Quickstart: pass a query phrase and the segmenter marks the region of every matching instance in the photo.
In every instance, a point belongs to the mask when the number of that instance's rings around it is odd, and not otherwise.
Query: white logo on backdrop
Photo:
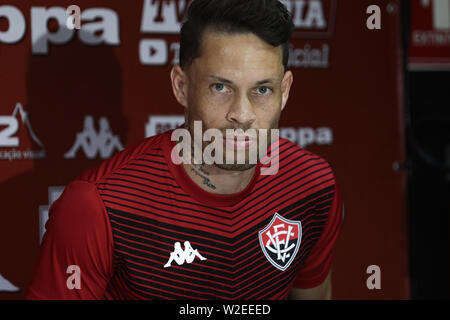
[[[325,1],[319,0],[280,0],[291,13],[295,27],[293,38],[318,39],[326,39],[331,38],[334,32],[337,6],[335,0],[328,0],[328,10],[324,7]],[[328,68],[330,61],[330,53],[331,49],[329,44],[325,43],[318,45],[314,45],[310,43],[305,43],[303,47],[297,48],[291,42],[290,47],[290,53],[288,66],[295,68]]]
[[[36,135],[29,120],[28,114],[23,107],[21,103],[17,103],[11,116],[0,116],[0,126],[5,128],[0,129],[0,148],[5,147],[11,147],[15,149],[6,150],[0,150],[0,160],[3,159],[10,161],[20,159],[40,159],[45,157],[45,149],[43,144]],[[15,135],[19,132],[20,123],[26,126],[28,133],[31,138],[42,150],[36,151],[30,149],[26,150],[18,150],[14,148],[20,147],[20,138]],[[20,114],[21,121],[18,120]]]
[[[333,145],[333,129],[326,127],[321,127],[316,129],[308,127],[294,128],[290,127],[280,128],[280,137],[284,138],[299,145],[300,147],[305,148],[312,145]]]
[[[416,46],[420,47],[437,46],[445,47],[450,45],[450,0],[421,0],[420,5],[426,9],[430,9],[432,17],[433,30],[414,30],[412,34],[412,43]]]
[[[190,1],[182,0],[177,1],[173,0],[144,0],[141,23],[141,33],[146,34],[179,34],[183,18]],[[144,65],[165,65],[169,63],[169,53],[172,53],[173,58],[171,64],[179,64],[179,42],[173,42],[169,43],[166,39],[151,39],[141,39],[139,46],[139,54],[140,62]]]
[[[334,31],[334,27],[336,12],[336,4],[335,0],[331,0],[329,15],[326,14],[322,0],[301,0],[291,1],[285,0],[280,2],[282,2],[292,14],[295,27],[295,33],[301,36],[327,38],[331,37]],[[183,18],[190,1],[182,0],[178,1],[172,0],[144,0],[141,24],[141,33],[148,34],[164,35],[179,34]],[[164,38],[157,39],[153,38],[151,39],[142,39],[139,45],[139,56],[141,64],[150,66],[161,65],[167,65],[169,62],[169,55],[172,54],[173,58],[171,64],[179,64],[179,42],[169,42]],[[290,58],[288,63],[289,67],[304,68],[326,68],[329,66],[330,46],[324,43],[318,47],[314,47],[307,42],[302,48],[295,48],[291,43],[290,48]]]
[[[150,116],[147,124],[146,125],[146,131],[145,136],[148,137],[163,133],[169,130],[175,129],[180,126],[186,121],[183,115],[162,115],[160,116]]]
[[[56,44],[61,45],[66,44],[73,40],[75,33],[75,29],[70,29],[66,26],[68,17],[67,8],[54,6],[50,7],[38,6],[30,8],[31,49],[33,54],[49,54],[49,44]],[[80,41],[88,45],[120,45],[119,30],[119,16],[114,10],[107,8],[89,8],[81,12],[80,21],[82,24],[80,32],[76,33]],[[23,13],[17,7],[9,5],[0,5],[0,17],[7,19],[8,30],[0,30],[0,43],[13,44],[23,41],[27,28],[25,17]],[[56,21],[59,27],[56,31],[52,32],[47,28],[50,20]]]
[[[64,156],[67,159],[72,159],[76,157],[76,153],[81,149],[83,150],[87,158],[92,159],[96,158],[99,152],[101,158],[104,159],[111,157],[115,150],[120,151],[124,149],[118,135],[113,135],[108,121],[106,117],[101,117],[99,121],[99,131],[97,132],[94,127],[94,118],[89,115],[84,118],[84,126],[83,131],[77,133],[75,142],[72,147]]]
[[[20,288],[19,288],[14,285],[0,274],[0,292],[16,292],[20,291]]]
[[[450,0],[421,0],[421,5],[424,7],[430,7],[432,4],[432,10],[433,28],[436,30],[446,31],[450,31]]]
[[[288,0],[280,0],[292,14],[294,24],[296,29],[317,30],[323,30],[327,28],[327,21],[324,13],[323,4],[321,0],[298,0],[294,1]]]
[[[72,41],[77,35],[81,42],[90,45],[120,45],[119,15],[113,10],[109,8],[87,8],[80,11],[79,20],[80,32],[75,33],[75,28],[66,28],[68,16],[67,8],[54,6],[50,7],[31,7],[30,12],[32,54],[48,54],[51,44],[63,45]],[[294,36],[310,38],[330,38],[334,31],[336,11],[336,0],[329,0],[329,12],[324,9],[325,2],[321,0],[281,0],[292,14],[295,27]],[[169,35],[178,34],[187,8],[191,0],[143,0],[140,32],[144,34]],[[167,65],[169,61],[169,54],[172,58],[171,64],[179,64],[179,41],[169,41],[163,38],[155,38],[142,39],[138,45],[139,59],[142,65],[156,66]],[[310,68],[327,68],[329,64],[330,48],[328,44],[324,43],[315,48],[307,42],[303,48],[296,48],[291,45],[291,58],[289,62],[289,67]],[[27,24],[24,14],[17,7],[9,5],[0,6],[0,15],[7,20],[9,26],[7,30],[0,30],[0,43],[15,44],[25,39]],[[448,17],[443,7],[449,0],[434,0],[434,19],[437,29],[448,28]],[[50,32],[48,25],[50,20],[57,21],[59,28],[54,32]]]

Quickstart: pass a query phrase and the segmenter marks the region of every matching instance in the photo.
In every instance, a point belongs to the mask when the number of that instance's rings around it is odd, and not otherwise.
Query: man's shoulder
[[[311,151],[307,150],[303,148],[297,144],[289,140],[284,138],[280,138],[280,146],[279,150],[280,160],[280,166],[284,166],[290,168],[290,170],[301,171],[305,169],[305,166],[310,167],[320,167],[324,169],[332,171],[330,164],[325,158]]]
[[[97,167],[87,170],[77,177],[74,181],[85,181],[94,184],[100,180],[114,173],[120,169],[125,167],[134,160],[149,154],[154,154],[160,156],[164,155],[162,150],[163,146],[164,134],[159,134],[142,140],[128,147],[114,155],[113,157],[104,161]]]
[[[336,181],[333,168],[325,158],[311,151],[305,149],[295,143],[283,138],[280,138],[279,157],[279,167],[277,175],[275,175],[274,180],[275,183],[279,183],[280,179],[276,177],[282,177],[281,181],[287,180],[291,181],[295,181],[302,185],[308,186],[315,185],[314,189],[318,188],[325,189],[334,185]]]

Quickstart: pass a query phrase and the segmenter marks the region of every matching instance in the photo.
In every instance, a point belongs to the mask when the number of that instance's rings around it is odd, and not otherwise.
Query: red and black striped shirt
[[[287,140],[279,138],[279,171],[274,175],[262,175],[260,162],[250,183],[242,192],[231,195],[218,195],[206,192],[191,180],[181,165],[176,165],[171,161],[170,153],[175,142],[170,141],[170,131],[147,139],[119,153],[93,170],[88,171],[70,183],[62,195],[51,207],[39,258],[26,298],[35,299],[286,299],[291,287],[312,288],[322,283],[330,271],[333,257],[333,248],[342,223],[342,204],[332,170],[325,160]],[[67,268],[72,265],[80,267],[81,289],[69,289]]]

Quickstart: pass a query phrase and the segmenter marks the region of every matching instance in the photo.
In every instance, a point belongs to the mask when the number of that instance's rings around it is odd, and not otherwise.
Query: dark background
[[[450,298],[450,158],[450,71],[409,71],[406,64],[408,54],[410,23],[410,1],[402,1],[404,15],[402,23],[403,27],[405,87],[405,120],[407,139],[407,163],[405,167],[408,173],[408,208],[409,218],[411,299],[446,299]]]

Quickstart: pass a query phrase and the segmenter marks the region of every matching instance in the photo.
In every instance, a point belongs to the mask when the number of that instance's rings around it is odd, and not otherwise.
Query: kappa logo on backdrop
[[[84,126],[83,131],[77,133],[75,142],[72,147],[64,156],[67,159],[74,159],[79,149],[83,150],[87,158],[92,159],[96,158],[99,152],[102,159],[106,159],[112,156],[115,150],[120,151],[124,149],[118,135],[113,135],[108,121],[106,117],[101,117],[99,121],[99,131],[97,132],[94,127],[94,118],[89,115],[84,118]]]
[[[11,116],[0,116],[0,148],[9,147],[14,149],[6,150],[0,150],[0,160],[10,160],[8,161],[24,159],[41,159],[45,157],[45,149],[43,144],[35,134],[30,122],[28,114],[23,107],[21,103],[17,103]],[[21,145],[20,137],[17,136],[21,124],[25,126],[31,139],[40,149],[37,151],[30,148],[27,150],[17,150],[16,148]],[[20,114],[21,121],[19,121],[19,116]]]
[[[14,285],[0,274],[0,292],[19,292],[20,290],[20,288],[19,288]]]
[[[185,262],[189,264],[193,262],[196,257],[200,259],[201,261],[208,260],[200,254],[197,249],[193,249],[189,241],[185,241],[184,244],[184,251],[181,247],[181,246],[180,242],[175,242],[174,247],[174,251],[170,253],[170,257],[168,261],[164,266],[164,268],[166,268],[171,267],[171,263],[174,261],[179,265],[183,265]]]
[[[299,221],[288,220],[277,213],[275,213],[270,223],[262,230],[258,232],[259,241],[264,254],[271,264],[281,271],[285,271],[290,266],[296,255],[300,246],[302,234],[302,229],[301,222]]]

